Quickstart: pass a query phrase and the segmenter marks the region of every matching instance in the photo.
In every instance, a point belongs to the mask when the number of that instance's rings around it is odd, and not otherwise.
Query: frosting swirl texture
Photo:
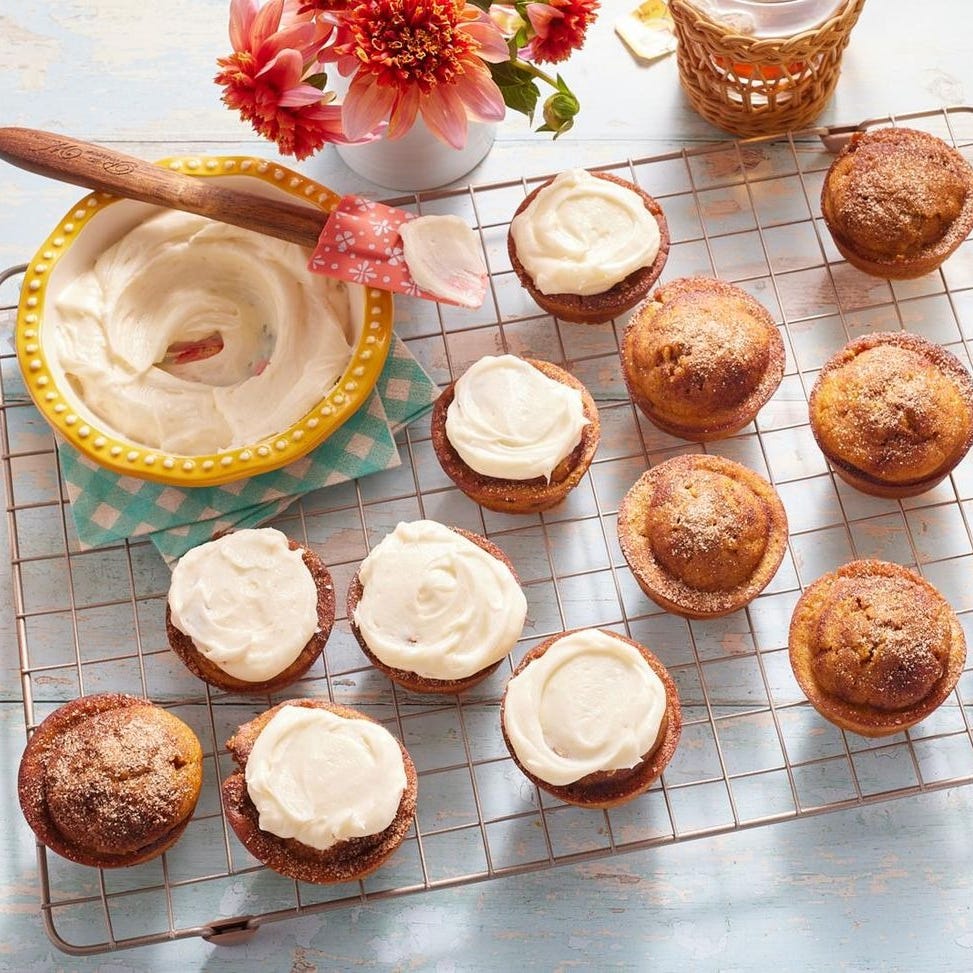
[[[243,681],[258,682],[273,678],[295,661],[318,627],[316,585],[298,550],[289,549],[287,536],[272,528],[239,530],[187,551],[173,570],[168,599],[171,618],[176,628],[190,637],[199,652],[230,675]]]
[[[520,481],[542,476],[549,480],[552,472],[578,445],[584,427],[587,423],[581,392],[546,376],[527,362],[515,356],[484,356],[472,365],[455,383],[454,397],[447,410],[445,428],[447,439],[465,463],[476,472],[487,476]]]
[[[293,838],[310,847],[323,851],[344,840],[378,834],[394,821],[407,782],[400,745],[384,727],[366,720],[343,718],[323,709],[285,705],[262,729],[247,760],[245,777],[248,794],[259,812],[259,828],[282,838]]]
[[[307,252],[295,245],[185,213],[167,210],[142,222],[99,256],[95,263],[62,291],[56,302],[57,320],[50,356],[52,368],[64,374],[63,388],[74,389],[83,408],[111,431],[140,444],[177,453],[199,455],[242,446],[283,430],[301,417],[333,386],[352,355],[348,288],[343,283],[306,270]],[[217,352],[206,357],[192,352],[203,344]]]
[[[652,750],[660,734],[666,711],[665,685],[635,647],[603,630],[589,629],[570,633],[560,638],[508,682],[503,707],[504,730],[519,761],[531,774],[555,786],[567,785],[596,772],[634,768]]]
[[[510,651],[522,631],[527,609],[526,597],[507,565],[458,533],[438,523],[426,520],[398,524],[363,561],[358,574],[363,590],[353,618],[371,652],[386,665],[428,678],[450,680],[466,678],[499,661]]]
[[[661,240],[659,225],[637,193],[615,182],[597,178],[581,168],[560,173],[549,185],[543,187],[530,205],[513,219],[510,230],[519,260],[540,293],[588,296],[606,291],[640,268],[651,266],[659,251]]]

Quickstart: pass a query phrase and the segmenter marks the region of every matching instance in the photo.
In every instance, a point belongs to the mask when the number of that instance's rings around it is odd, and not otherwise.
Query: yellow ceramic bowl
[[[244,446],[209,455],[177,455],[126,440],[99,427],[99,420],[50,366],[45,350],[54,328],[46,323],[45,306],[53,306],[61,290],[94,262],[98,255],[156,210],[152,206],[96,192],[80,200],[57,225],[28,265],[22,290],[16,326],[16,353],[28,388],[39,410],[58,433],[97,464],[119,473],[180,486],[208,486],[238,480],[284,466],[311,451],[354,414],[372,390],[385,363],[392,337],[393,306],[391,293],[348,284],[356,341],[343,375],[309,411],[290,427]],[[334,192],[294,171],[263,159],[237,156],[188,156],[164,159],[157,164],[266,196],[279,194],[332,211],[340,199]]]

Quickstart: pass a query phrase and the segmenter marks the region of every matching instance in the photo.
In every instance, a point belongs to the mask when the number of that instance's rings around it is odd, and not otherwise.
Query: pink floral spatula
[[[480,307],[486,294],[487,274],[481,247],[471,227],[455,216],[418,216],[357,196],[344,196],[331,213],[275,198],[266,198],[177,172],[97,145],[43,131],[17,127],[0,127],[0,159],[27,171],[90,189],[199,215],[302,245],[313,250],[308,266],[313,271],[347,281],[465,307]]]

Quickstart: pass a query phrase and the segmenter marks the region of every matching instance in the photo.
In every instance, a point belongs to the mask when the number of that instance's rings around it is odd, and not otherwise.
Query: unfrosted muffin
[[[661,272],[669,252],[669,235],[665,217],[657,201],[635,184],[606,173],[592,173],[575,168],[559,174],[530,193],[515,212],[508,236],[508,254],[518,279],[541,308],[566,321],[592,323],[608,321],[632,307],[644,297]]]
[[[521,635],[528,606],[512,564],[500,548],[476,534],[427,520],[398,524],[364,559],[348,590],[347,609],[352,631],[369,660],[395,682],[412,691],[426,693],[457,693],[469,689],[494,671]]]
[[[863,492],[889,498],[911,497],[932,489],[963,459],[973,442],[973,379],[956,357],[940,346],[905,331],[870,334],[850,342],[826,363],[813,387],[809,402],[810,426],[818,445],[840,478]]]
[[[400,846],[412,822],[416,804],[417,774],[407,751],[384,727],[353,709],[315,698],[283,701],[240,727],[226,745],[239,769],[223,781],[222,794],[226,819],[251,855],[279,873],[304,882],[323,884],[361,879],[374,871]]]
[[[273,693],[299,679],[319,657],[330,634],[335,616],[335,596],[330,572],[316,554],[271,527],[236,531],[189,550],[175,565],[167,601],[166,624],[170,645],[190,671],[210,684],[232,693]]]
[[[915,278],[935,270],[965,239],[973,227],[973,169],[961,154],[930,133],[904,128],[888,128],[855,133],[830,166],[821,193],[821,211],[839,252],[854,266],[868,274],[895,279]]]
[[[612,632],[599,629],[580,629],[552,636],[527,653],[507,683],[501,706],[501,724],[505,743],[519,769],[538,786],[563,801],[584,807],[607,808],[626,802],[647,790],[671,760],[681,733],[681,711],[677,690],[665,667],[645,646]]]
[[[712,278],[694,277],[674,280],[662,286],[633,313],[623,338],[621,355],[623,373],[632,399],[652,422],[667,433],[698,442],[728,437],[750,423],[780,384],[784,371],[785,355],[783,341],[770,313],[757,301],[737,286]]]
[[[953,690],[963,670],[966,653],[964,633],[954,611],[934,587],[917,574],[895,563],[858,559],[822,577],[807,588],[793,612],[789,638],[790,661],[798,683],[819,714],[838,726],[865,736],[876,737],[901,732],[931,714]]]
[[[564,369],[547,362],[505,355],[484,357],[472,365],[462,377],[442,391],[433,408],[431,423],[433,448],[444,471],[465,494],[484,507],[500,512],[523,513],[542,511],[561,502],[589,468],[599,441],[600,425],[597,407],[584,385]]]
[[[699,454],[673,457],[646,472],[625,495],[619,509],[617,527],[621,550],[642,590],[664,609],[693,619],[724,615],[743,607],[759,594],[776,573],[786,549],[788,528],[784,507],[772,486],[762,477],[742,465],[719,456]]]
[[[123,694],[109,693],[81,697],[58,708],[35,729],[21,759],[18,780],[18,795],[25,818],[41,842],[61,856],[84,865],[106,868],[134,865],[152,859],[170,848],[183,833],[197,804],[202,778],[202,754],[198,738],[185,723],[147,699]]]

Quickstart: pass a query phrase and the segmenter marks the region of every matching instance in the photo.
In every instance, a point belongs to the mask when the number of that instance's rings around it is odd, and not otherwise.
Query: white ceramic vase
[[[454,182],[471,171],[486,156],[493,144],[496,134],[496,124],[470,122],[466,144],[460,149],[456,149],[434,136],[422,121],[421,117],[417,117],[415,124],[402,138],[394,140],[382,139],[359,145],[335,145],[338,155],[349,168],[371,182],[386,188],[417,191],[435,188]]]

